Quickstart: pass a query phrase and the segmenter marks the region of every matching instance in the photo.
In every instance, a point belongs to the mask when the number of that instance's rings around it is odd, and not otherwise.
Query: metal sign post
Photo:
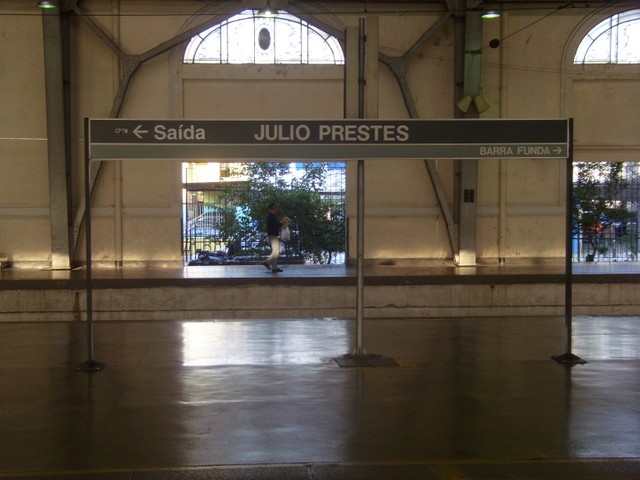
[[[573,208],[574,204],[573,191],[573,122],[571,118],[568,125],[569,153],[566,160],[566,207],[565,218],[566,222],[565,229],[565,315],[565,353],[551,357],[556,361],[563,364],[572,365],[589,363],[572,353],[572,288],[573,282],[572,265],[573,249],[572,251],[573,229]]]
[[[357,161],[357,243],[356,247],[357,253],[356,263],[357,268],[356,295],[356,346],[352,356],[363,358],[367,355],[364,346],[364,268],[365,232],[365,162],[362,158]],[[365,119],[365,95],[366,73],[366,18],[359,18],[358,63],[358,119]]]
[[[89,128],[89,122],[86,118],[84,123],[85,143],[85,174],[84,178],[85,182],[85,224],[86,256],[86,319],[87,347],[88,351],[87,356],[87,360],[77,367],[77,371],[98,371],[103,370],[106,366],[105,364],[94,360],[93,308],[92,260],[92,250],[91,246],[92,242],[91,213],[91,194],[90,173],[91,161],[89,145],[87,139],[90,139]]]

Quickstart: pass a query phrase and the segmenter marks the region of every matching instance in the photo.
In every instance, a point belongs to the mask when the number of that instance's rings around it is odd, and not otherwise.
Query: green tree
[[[281,193],[284,193],[278,201],[281,205],[281,210],[292,219],[292,236],[289,246],[295,254],[305,257],[314,263],[331,263],[336,253],[344,252],[345,242],[344,209],[341,203],[337,204],[325,198],[318,192],[307,190],[303,188],[296,188]]]
[[[220,230],[226,241],[235,246],[236,251],[242,248],[243,253],[260,257],[268,251],[267,239],[264,233],[267,210],[269,202],[275,202],[281,205],[281,213],[291,218],[291,240],[284,244],[284,253],[290,256],[301,257],[314,263],[331,263],[335,258],[336,253],[345,252],[344,201],[334,201],[330,195],[322,193],[321,189],[325,182],[328,165],[320,163],[307,163],[301,178],[292,180],[289,174],[289,163],[262,163],[244,164],[242,174],[248,181],[229,184],[222,195],[226,205]]]
[[[598,255],[605,254],[608,250],[605,241],[605,232],[609,231],[614,224],[624,224],[633,218],[634,214],[628,210],[626,203],[620,200],[627,183],[622,174],[623,164],[618,162],[588,162],[590,163],[576,163],[576,178],[574,182],[573,199],[574,197],[573,213],[575,233],[581,236],[588,246],[586,257],[586,261],[595,261]]]

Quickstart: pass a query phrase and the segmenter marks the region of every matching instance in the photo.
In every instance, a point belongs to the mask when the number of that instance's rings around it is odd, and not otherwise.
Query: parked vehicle
[[[220,250],[211,252],[207,250],[199,250],[197,253],[197,258],[193,260],[188,263],[189,266],[214,265],[236,265],[240,263],[225,252]]]

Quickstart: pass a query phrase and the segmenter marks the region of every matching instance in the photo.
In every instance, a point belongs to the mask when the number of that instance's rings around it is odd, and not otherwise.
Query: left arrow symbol
[[[142,125],[138,125],[133,131],[133,132],[138,138],[142,138],[142,135],[140,134],[144,134],[148,133],[148,130],[142,130]]]

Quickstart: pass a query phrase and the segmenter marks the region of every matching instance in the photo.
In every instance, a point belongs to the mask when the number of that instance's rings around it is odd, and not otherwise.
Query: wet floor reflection
[[[571,368],[568,374],[570,378],[568,389],[571,393],[571,400],[567,415],[567,444],[570,455],[577,457],[607,456],[612,457],[637,457],[640,453],[640,418],[638,406],[640,395],[640,318],[626,317],[576,317],[573,322],[574,348],[590,362],[585,368]]]
[[[353,350],[354,321],[337,319],[221,321],[199,322],[97,322],[96,327],[96,357],[107,364],[106,371],[90,374],[74,372],[76,365],[86,359],[83,323],[0,324],[0,426],[4,436],[12,441],[0,443],[0,471],[136,468],[263,463],[350,462],[415,462],[437,459],[496,461],[506,459],[543,458],[640,457],[640,353],[640,318],[578,317],[574,324],[574,352],[590,362],[570,369],[551,360],[564,346],[564,320],[558,317],[511,318],[419,319],[366,320],[364,338],[367,351],[396,359],[400,367],[341,368],[331,359]]]
[[[349,377],[332,365],[332,358],[348,352],[351,335],[351,322],[329,318],[310,320],[271,320],[204,322],[186,322],[181,325],[182,357],[182,373],[179,379],[184,423],[189,426],[184,448],[179,449],[187,464],[303,462],[313,459],[320,461],[345,461],[342,438],[348,427],[349,406],[344,401]]]
[[[584,352],[591,360],[640,359],[640,321],[640,317],[636,317],[636,321],[628,321],[634,317],[605,317],[583,316],[573,318],[573,342],[576,352]]]
[[[330,318],[313,320],[255,320],[250,322],[234,321],[204,322],[185,322],[181,324],[183,366],[260,365],[301,365],[322,363],[323,359],[348,352],[348,322]]]

